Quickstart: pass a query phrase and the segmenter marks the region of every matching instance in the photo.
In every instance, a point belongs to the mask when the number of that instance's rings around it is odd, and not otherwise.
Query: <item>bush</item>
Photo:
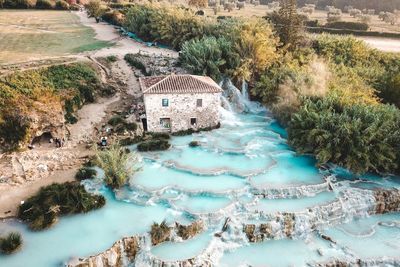
[[[324,25],[325,28],[340,29],[356,30],[361,31],[366,31],[370,28],[369,27],[367,23],[356,22],[344,21],[338,21],[336,22],[328,23]]]
[[[113,116],[113,117],[109,119],[108,124],[112,126],[118,126],[116,125],[125,123],[125,119],[118,115],[117,115]]]
[[[65,1],[63,0],[60,0],[56,1],[56,3],[55,8],[59,10],[69,10],[69,6],[70,7],[68,3]]]
[[[112,63],[117,61],[118,59],[118,57],[114,55],[109,55],[111,56],[107,56],[106,59],[108,62]]]
[[[96,151],[96,162],[99,167],[105,172],[105,183],[112,188],[119,188],[126,184],[130,176],[136,171],[135,166],[138,160],[134,153],[126,153],[126,150],[122,147],[118,145],[113,145],[107,149],[100,151]]]
[[[150,151],[159,151],[166,150],[171,146],[167,140],[163,139],[154,139],[150,140],[139,143],[137,147],[139,151],[143,152]]]
[[[170,135],[167,133],[149,133],[150,136],[154,139],[170,139]]]
[[[22,243],[22,238],[20,233],[16,232],[12,232],[7,235],[7,236],[0,238],[0,252],[6,254],[10,254],[16,251],[21,247]]]
[[[125,61],[132,67],[139,69],[143,74],[144,75],[148,76],[151,74],[147,73],[147,71],[145,65],[139,60],[138,60],[136,55],[134,54],[126,54],[124,57]]]
[[[58,216],[65,215],[90,212],[91,210],[100,208],[105,205],[105,198],[100,195],[95,195],[87,192],[84,187],[77,182],[70,182],[62,184],[54,184],[41,188],[37,194],[27,200],[19,207],[18,218],[27,223],[31,230],[41,230],[49,227],[56,222]]]
[[[343,105],[335,98],[329,97],[322,99],[307,99],[298,113],[293,116],[288,129],[289,143],[295,147],[299,153],[305,154],[314,153],[319,164],[333,163],[357,173],[374,172],[395,173],[400,162],[400,131],[400,110],[392,106],[380,104],[376,105]]]
[[[97,175],[97,171],[94,169],[89,168],[85,167],[82,167],[84,168],[79,169],[75,176],[76,180],[81,181],[87,179],[94,179],[96,176]]]
[[[19,144],[28,140],[29,136],[29,126],[30,124],[27,118],[20,114],[16,111],[17,112],[3,114],[3,120],[0,124],[0,145],[12,150],[18,148]]]
[[[106,12],[101,16],[101,17],[103,21],[104,21],[113,25],[119,26],[123,26],[124,22],[124,16],[121,12],[114,10]]]
[[[35,5],[35,1],[31,0],[5,0],[3,7],[8,8],[25,9],[29,8],[33,8]]]
[[[197,141],[191,141],[189,144],[190,147],[196,147],[200,146],[200,143]]]
[[[53,9],[53,6],[51,1],[49,0],[37,0],[36,4],[36,8],[39,9]]]

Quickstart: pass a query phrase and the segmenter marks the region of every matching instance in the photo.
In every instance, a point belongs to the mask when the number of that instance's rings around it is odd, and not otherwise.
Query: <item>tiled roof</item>
[[[187,75],[173,75],[175,74],[167,76],[157,76],[143,77],[139,79],[140,84],[143,94],[157,94],[174,93],[178,94],[199,93],[216,93],[223,92],[219,85],[214,82],[210,77],[203,76]]]

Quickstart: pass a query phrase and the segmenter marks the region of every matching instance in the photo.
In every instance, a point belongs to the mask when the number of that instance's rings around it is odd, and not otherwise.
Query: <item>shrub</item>
[[[4,5],[2,5],[6,8],[10,8],[23,9],[31,8],[35,6],[35,1],[31,0],[5,0]]]
[[[97,173],[98,172],[94,169],[89,168],[85,167],[79,169],[75,176],[76,180],[81,181],[87,179],[92,179],[96,177]]]
[[[357,30],[362,31],[366,31],[370,28],[369,27],[367,23],[358,22],[342,21],[335,21],[337,22],[328,23],[324,25],[325,28],[340,29]]]
[[[135,153],[126,153],[125,149],[118,145],[113,145],[107,149],[100,151],[96,150],[96,162],[99,167],[105,172],[105,183],[112,188],[119,188],[126,184],[130,176],[136,171],[135,166],[138,160]]]
[[[107,56],[106,59],[108,62],[112,63],[117,61],[118,59],[118,57],[114,55],[109,55],[111,56]]]
[[[21,247],[22,243],[22,238],[20,233],[16,232],[11,232],[6,236],[2,238],[0,238],[0,252],[6,254],[10,254],[16,251]]]
[[[37,0],[36,4],[36,8],[39,9],[52,9],[53,7],[52,2],[49,0]]]
[[[139,60],[135,54],[126,54],[124,57],[125,61],[132,67],[139,69],[143,74],[144,75],[148,76],[149,74],[146,69],[145,65]]]
[[[30,124],[28,120],[25,116],[18,113],[18,111],[14,111],[16,112],[3,114],[3,121],[0,121],[0,140],[0,144],[12,150],[18,148],[20,143],[26,141],[29,137],[29,126]],[[1,142],[2,138],[3,142]]]
[[[66,1],[62,0],[60,0],[56,1],[56,3],[55,8],[59,10],[69,10],[70,6],[69,5]]]
[[[125,119],[118,115],[117,115],[113,116],[113,117],[109,119],[108,124],[112,126],[117,126],[119,124],[125,123]]]
[[[155,139],[170,139],[170,135],[167,133],[149,133],[150,136]]]
[[[113,25],[119,26],[123,26],[124,22],[124,16],[121,12],[114,10],[106,12],[101,16],[101,17],[103,21],[104,21]]]
[[[100,195],[95,195],[87,192],[84,187],[77,182],[69,182],[62,184],[54,184],[41,188],[37,194],[25,201],[20,207],[18,213],[18,218],[27,223],[32,230],[41,230],[49,227],[56,222],[58,216],[80,213],[85,213],[95,209],[97,209],[105,205],[105,198]]]
[[[315,155],[319,165],[331,162],[348,169],[356,173],[375,172],[394,173],[398,167],[399,160],[400,126],[400,110],[392,106],[380,104],[376,105],[342,105],[334,96],[322,99],[307,99],[298,113],[293,116],[288,129],[289,143],[295,147],[299,153],[306,154],[311,153]]]
[[[143,152],[148,151],[159,151],[166,150],[171,146],[167,140],[163,139],[154,139],[150,140],[139,143],[137,147],[139,151]]]
[[[200,146],[200,143],[197,141],[191,141],[189,144],[190,147],[196,147]]]

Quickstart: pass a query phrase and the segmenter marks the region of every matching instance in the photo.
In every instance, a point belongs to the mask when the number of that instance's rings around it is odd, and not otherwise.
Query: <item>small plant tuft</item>
[[[21,246],[23,241],[22,240],[21,234],[17,232],[12,232],[2,238],[0,238],[0,252],[4,254],[11,254],[17,251]]]

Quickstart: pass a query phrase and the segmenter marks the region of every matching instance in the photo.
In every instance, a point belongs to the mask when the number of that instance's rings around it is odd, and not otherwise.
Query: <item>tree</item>
[[[198,8],[203,8],[207,7],[208,3],[208,0],[188,0],[188,4],[191,6]]]
[[[100,1],[98,0],[92,0],[84,7],[86,7],[89,18],[90,17],[96,18],[95,19],[97,23],[101,21],[100,20],[101,17],[105,12],[104,8],[102,6]]]
[[[282,45],[287,47],[293,49],[300,44],[303,40],[304,32],[304,28],[303,24],[304,20],[303,16],[299,15],[297,12],[297,5],[296,0],[281,0],[281,8],[277,11],[275,11],[266,17],[273,23],[280,38]]]
[[[180,60],[185,68],[189,69],[194,74],[211,76],[214,79],[218,80],[221,78],[221,74],[234,67],[228,64],[234,60],[238,61],[238,54],[234,55],[232,44],[224,38],[204,37],[199,40],[192,40],[184,43],[180,55]]]
[[[319,165],[331,162],[357,173],[364,173],[368,171],[376,172],[393,173],[397,170],[400,155],[398,151],[400,139],[400,110],[392,106],[379,104],[374,106],[370,105],[342,105],[334,96],[321,99],[306,99],[304,104],[298,113],[293,116],[288,129],[289,143],[295,147],[299,153],[305,154],[314,153]]]
[[[112,188],[119,188],[126,184],[129,178],[133,173],[137,171],[135,167],[138,161],[136,154],[132,153],[126,153],[125,149],[118,145],[113,145],[105,150],[98,151],[100,150],[95,149],[95,161],[100,168],[104,171],[105,175],[104,179],[106,184]]]

